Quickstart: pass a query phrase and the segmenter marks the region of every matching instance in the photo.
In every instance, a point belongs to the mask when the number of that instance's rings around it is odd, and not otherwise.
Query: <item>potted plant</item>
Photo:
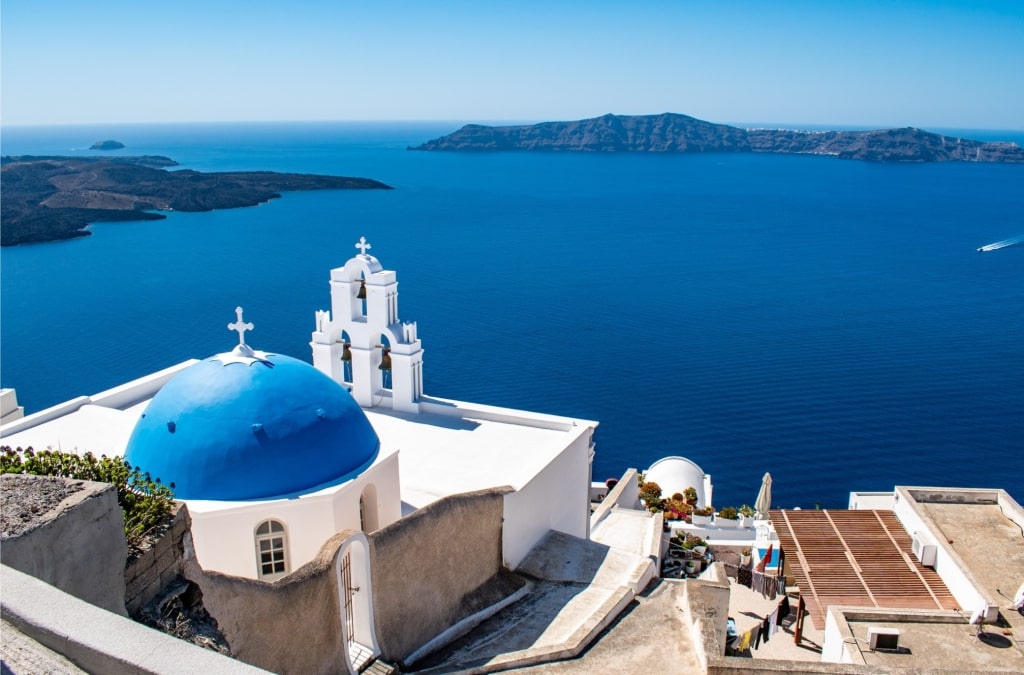
[[[690,547],[694,554],[699,556],[703,556],[707,549],[707,542],[700,537],[693,535],[687,535],[687,541],[691,542]]]
[[[741,519],[741,526],[746,528],[753,527],[755,512],[753,508],[746,504],[745,504],[740,507],[739,512]]]
[[[698,569],[699,561],[695,560],[688,560],[684,563],[686,574],[695,574]]]
[[[698,494],[696,488],[692,486],[690,486],[685,489],[683,494],[686,502],[692,506],[696,506],[698,498]]]
[[[716,516],[715,523],[718,526],[724,528],[736,528],[739,524],[739,515],[736,508],[730,506],[721,509]]]
[[[662,501],[661,496],[662,490],[660,486],[655,482],[645,482],[640,486],[639,496],[646,507],[653,512],[661,511]]]
[[[746,566],[750,564],[751,560],[751,549],[747,548],[741,552],[741,566]]]
[[[707,525],[711,523],[711,517],[714,512],[713,507],[709,506],[706,507],[694,509],[691,516],[692,524],[697,525]]]
[[[666,500],[662,503],[662,509],[665,515],[665,520],[684,520],[686,516],[693,509],[685,501],[674,499]]]

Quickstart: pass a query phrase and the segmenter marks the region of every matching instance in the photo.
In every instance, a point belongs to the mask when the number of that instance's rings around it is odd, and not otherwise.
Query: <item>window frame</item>
[[[275,518],[269,518],[260,522],[254,529],[254,548],[257,572],[257,578],[264,581],[274,581],[288,574],[290,570],[288,548],[288,535],[287,528],[283,521]],[[270,559],[265,562],[263,558],[265,553],[270,555]],[[271,572],[266,572],[265,567],[269,565]]]

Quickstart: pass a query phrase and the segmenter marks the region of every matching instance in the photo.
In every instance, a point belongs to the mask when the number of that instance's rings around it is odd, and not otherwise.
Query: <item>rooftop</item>
[[[816,626],[824,626],[824,613],[829,605],[843,605],[888,608],[956,609],[958,604],[935,571],[924,566],[913,557],[910,536],[891,511],[873,510],[774,510],[772,519],[786,555],[788,565]]]
[[[919,671],[939,670],[981,673],[1024,672],[1024,656],[1011,631],[995,626],[985,626],[980,636],[976,627],[969,625],[962,615],[954,612],[938,613],[927,611],[866,611],[859,608],[833,608],[829,611],[837,621],[841,633],[846,637],[845,644],[853,662],[876,668],[913,668]],[[873,627],[898,629],[898,649],[872,651],[867,644],[868,630]]]
[[[398,413],[382,407],[364,410],[381,441],[380,458],[400,452],[402,502],[416,510],[446,495],[502,486],[520,489],[576,438],[590,433],[596,422],[435,398],[425,398],[422,405],[426,411],[418,414]],[[14,447],[47,448],[121,456],[137,421],[161,386],[175,373],[196,361],[189,361],[99,394],[84,396],[21,419],[0,429],[0,443]],[[516,462],[496,462],[495,457],[516,457]]]

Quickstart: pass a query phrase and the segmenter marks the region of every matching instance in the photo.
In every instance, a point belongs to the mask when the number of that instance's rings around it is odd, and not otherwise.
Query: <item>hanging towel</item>
[[[753,628],[744,633],[740,640],[738,642],[735,648],[736,652],[742,652],[747,651],[750,647],[751,640],[753,636],[752,634]]]

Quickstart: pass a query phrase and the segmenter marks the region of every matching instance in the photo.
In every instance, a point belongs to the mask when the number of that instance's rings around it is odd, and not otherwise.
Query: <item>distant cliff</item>
[[[204,211],[255,205],[280,196],[279,192],[345,189],[392,189],[373,179],[269,172],[202,173],[190,170],[166,171],[164,167],[178,165],[172,159],[158,156],[118,157],[3,156],[0,160],[0,186],[4,195],[0,206],[0,246],[74,238],[90,234],[84,228],[91,222],[165,219],[153,210]]]
[[[666,113],[661,115],[638,116],[605,115],[601,117],[577,121],[540,123],[535,125],[495,127],[480,125],[467,125],[451,134],[409,149],[416,150],[471,151],[537,150],[546,151],[629,152],[749,152],[828,155],[841,158],[888,162],[929,162],[954,161],[1024,163],[1024,149],[1013,143],[976,141],[940,135],[913,128],[890,129],[867,131],[829,131],[819,132],[773,129],[746,129],[704,121],[681,114]]]

